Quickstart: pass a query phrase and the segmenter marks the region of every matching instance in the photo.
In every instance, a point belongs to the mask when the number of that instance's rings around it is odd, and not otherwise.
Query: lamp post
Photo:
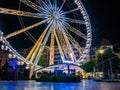
[[[101,55],[102,64],[102,68],[103,76],[104,78],[104,66],[103,59],[104,49],[100,49],[100,51],[99,51]]]
[[[113,74],[112,65],[111,58],[110,60],[110,69],[111,77],[109,78],[113,79]]]

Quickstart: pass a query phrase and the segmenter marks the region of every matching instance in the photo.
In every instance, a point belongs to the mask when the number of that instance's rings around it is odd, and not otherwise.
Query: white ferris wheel
[[[15,57],[20,59],[29,64],[30,63],[37,67],[38,63],[38,62],[46,46],[49,47],[49,65],[54,65],[55,51],[55,47],[59,48],[58,49],[59,54],[61,58],[62,63],[71,63],[79,65],[80,64],[85,61],[88,54],[89,53],[92,39],[92,34],[90,21],[87,13],[84,7],[84,6],[80,0],[19,0],[18,8],[15,9],[7,8],[0,7],[0,11],[1,15],[6,14],[6,16],[13,16],[18,18],[18,22],[20,23],[21,29],[14,30],[10,32],[10,30],[7,31],[10,33],[5,34],[3,29],[0,32],[0,40],[1,40],[3,44],[2,44],[1,48],[7,50],[12,53],[12,57],[16,58]],[[20,34],[24,34],[27,35],[29,39],[33,42],[33,46],[29,52],[26,57],[24,57],[15,50],[13,46],[8,41],[12,38],[14,41],[16,37],[22,35]],[[27,18],[31,18],[36,20],[37,18],[38,22],[37,23],[31,24],[27,26],[25,20],[23,20]],[[38,39],[30,32],[31,30],[38,31],[37,35],[39,35]],[[79,57],[75,56],[74,48],[78,51],[79,55]],[[82,42],[79,40],[83,40],[86,44],[83,46],[81,46],[80,42]],[[70,59],[68,61],[66,58],[67,55]],[[33,12],[32,12],[28,9],[32,9],[35,11]],[[38,29],[35,28],[40,26],[41,28],[37,30]],[[24,44],[24,40],[19,42]],[[23,7],[26,5],[27,9]],[[14,19],[12,22],[14,23]],[[29,48],[29,43],[28,46]]]

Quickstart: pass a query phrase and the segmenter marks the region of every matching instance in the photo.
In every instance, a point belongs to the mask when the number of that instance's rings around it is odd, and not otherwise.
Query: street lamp
[[[104,78],[104,68],[103,59],[104,49],[100,49],[99,51],[101,55],[102,64],[102,68],[103,76]]]
[[[99,49],[101,50],[99,51],[101,55],[105,52],[104,51],[103,49]]]

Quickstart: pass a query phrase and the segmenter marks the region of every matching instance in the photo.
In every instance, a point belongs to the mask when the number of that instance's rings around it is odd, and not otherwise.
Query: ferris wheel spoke
[[[45,8],[44,10],[44,8],[39,6],[35,4],[29,0],[20,0],[21,2],[32,8],[40,13],[42,13],[44,12],[42,11],[47,12]]]
[[[66,50],[67,48],[66,49],[66,44],[62,34],[58,28],[56,31],[56,33],[58,37],[59,42],[61,46],[61,50],[62,49],[65,54],[68,50]]]
[[[34,59],[36,52],[35,54],[35,49],[37,52],[37,49],[36,49],[40,41],[40,39],[41,41],[44,36],[44,32],[45,34],[46,32],[45,30],[43,33],[37,41],[33,47],[30,51],[26,58],[26,60],[30,60],[32,63]]]
[[[20,1],[30,7],[39,12],[40,12],[40,7],[29,0],[20,0]]]
[[[58,37],[56,33],[56,31],[54,31],[55,38],[57,43],[60,54],[61,58],[64,64],[65,60],[64,53],[63,54],[62,48],[59,41]]]
[[[36,41],[35,37],[29,32],[27,31],[25,32],[24,32],[33,43],[37,42]],[[18,16],[19,21],[21,26],[21,28],[25,28],[25,25],[23,21],[22,17]]]
[[[31,38],[35,44],[36,40],[37,41],[35,37],[28,31],[26,31],[27,34],[30,39],[31,36]]]
[[[70,57],[69,52],[70,54],[70,50],[64,38],[64,37],[61,32],[58,31],[60,30],[56,30],[58,36],[59,42],[60,44],[65,57],[68,57],[68,54]],[[60,34],[62,35],[59,35]]]
[[[75,8],[75,9],[68,11],[62,13],[62,16],[64,14],[68,14],[76,11],[80,9],[79,8]]]
[[[69,50],[69,54],[73,62],[76,61],[76,57],[75,56],[71,45],[65,32],[64,29],[63,25],[60,26],[60,27],[63,34],[63,36],[67,45],[67,47]]]
[[[40,8],[42,13],[48,13],[49,11],[45,8],[47,7],[43,7],[45,6],[39,1],[41,0],[36,0],[36,2],[38,2]]]
[[[45,31],[40,37],[33,47],[31,51],[29,53],[26,58],[26,60],[31,60],[29,61],[33,62],[36,56],[37,52],[38,52],[40,47],[41,47],[42,44],[41,44],[43,40],[43,38],[44,38],[47,31]]]
[[[0,13],[5,14],[15,15],[28,17],[39,18],[43,18],[47,15],[44,14],[34,13],[23,11],[10,9],[4,8],[0,8]]]
[[[43,33],[43,37],[41,37],[36,49],[35,50],[34,54],[36,51],[36,57],[34,57],[34,63],[36,66],[42,53],[46,44],[51,31],[51,24],[54,22],[51,21],[44,31],[45,31],[47,32]],[[50,29],[49,30],[49,28],[50,28]],[[45,35],[46,35],[46,36],[45,37]],[[43,42],[43,43],[42,44],[42,42]],[[38,57],[39,57],[39,58],[38,59]]]
[[[69,39],[66,34],[65,29],[66,29],[62,23],[60,21],[58,25],[59,26],[59,30],[56,30],[56,31],[58,34],[59,40],[62,48],[65,54],[65,57],[67,54],[67,58],[69,54],[69,58],[70,57],[72,61],[66,61],[71,63],[75,62],[73,61],[76,60],[76,58],[72,49],[72,47],[68,39]]]
[[[56,0],[54,0],[54,6],[56,12],[57,10],[57,4]]]
[[[48,3],[50,4],[48,4],[53,11],[53,7],[52,4],[50,0],[48,0]]]
[[[31,36],[26,32],[24,32],[27,37],[34,43],[35,43],[35,42]]]
[[[62,18],[64,19],[64,21],[68,22],[81,24],[85,24],[85,21],[81,20],[71,19],[66,17]]]
[[[22,29],[9,34],[4,37],[7,39],[11,37],[15,36],[24,32],[36,27],[42,24],[43,24],[49,20],[50,19],[45,19],[47,20],[44,20],[35,24],[32,25]]]
[[[49,23],[49,24],[44,31],[35,44],[29,53],[26,58],[26,60],[30,60],[32,63],[34,61],[36,57],[38,52],[41,48],[42,44],[42,42],[49,28],[52,23],[53,22]]]
[[[63,36],[59,29],[57,29],[56,32],[57,35],[61,46],[64,51],[63,46],[64,45],[65,45]]]
[[[64,38],[63,33],[61,31],[60,26],[59,28],[60,24],[58,22],[57,25],[58,27],[56,31],[60,44],[62,49],[64,53],[68,53],[69,49],[65,47],[67,47],[67,45]]]
[[[87,40],[87,35],[86,35],[75,28],[70,25],[71,24],[65,23],[66,28],[72,32],[86,40]]]
[[[61,10],[63,7],[66,1],[67,0],[63,0],[63,2],[60,7],[58,11],[62,11]]]
[[[42,0],[38,0],[36,1],[40,4],[42,4],[43,8],[49,12],[49,10],[50,12],[52,8],[51,7],[47,7],[49,6]]]
[[[82,48],[78,43],[70,34],[66,29],[65,32],[66,30],[66,34],[69,40],[79,52],[81,54],[83,52]]]
[[[48,31],[46,35],[42,44],[42,46],[40,50],[39,50],[34,62],[35,65],[37,65],[40,57],[41,57],[41,55],[44,49],[50,35],[52,28],[52,26],[51,26]],[[53,20],[50,22],[53,23]]]

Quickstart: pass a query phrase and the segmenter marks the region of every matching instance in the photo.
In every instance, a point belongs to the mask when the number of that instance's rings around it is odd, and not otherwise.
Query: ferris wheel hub
[[[59,12],[53,12],[53,16],[55,20],[56,20],[60,19],[60,15]]]

